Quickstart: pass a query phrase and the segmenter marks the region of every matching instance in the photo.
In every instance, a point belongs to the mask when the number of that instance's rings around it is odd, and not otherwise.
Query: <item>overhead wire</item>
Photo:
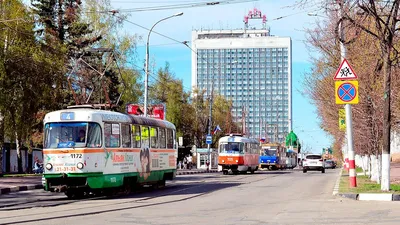
[[[164,10],[181,9],[185,9],[201,7],[209,7],[223,5],[227,5],[245,3],[250,2],[261,1],[259,0],[224,0],[220,1],[206,1],[194,3],[175,4],[154,6],[139,7],[135,8],[131,8],[115,10],[113,11],[126,12],[142,12],[155,11]],[[111,11],[103,10],[91,10],[87,11],[82,11],[82,13],[108,13]],[[41,12],[37,14],[40,15],[48,15],[57,14],[60,12]]]

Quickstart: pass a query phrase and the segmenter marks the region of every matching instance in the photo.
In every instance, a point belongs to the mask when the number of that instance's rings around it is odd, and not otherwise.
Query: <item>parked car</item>
[[[321,155],[317,154],[308,154],[303,161],[303,173],[305,173],[309,170],[314,170],[321,171],[322,173],[326,173],[325,172],[324,160],[323,160]]]
[[[327,168],[334,169],[336,166],[333,160],[326,160],[325,163],[324,167]]]

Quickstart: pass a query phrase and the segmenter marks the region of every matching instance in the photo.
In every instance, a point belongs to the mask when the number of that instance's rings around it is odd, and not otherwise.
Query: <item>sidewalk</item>
[[[22,176],[16,177],[18,176],[14,177],[0,177],[0,195],[2,194],[6,194],[12,192],[24,191],[28,190],[37,189],[41,189],[43,188],[42,183],[42,176]],[[176,174],[179,175],[197,174],[202,173],[207,173],[206,169],[194,169],[190,170],[186,169],[179,169]],[[217,169],[213,169],[209,171],[208,172],[209,173],[218,173]]]
[[[25,177],[1,177],[0,180],[0,194],[5,194],[11,192],[15,192],[28,190],[35,189],[39,189],[43,188],[41,180],[42,176],[27,176]]]

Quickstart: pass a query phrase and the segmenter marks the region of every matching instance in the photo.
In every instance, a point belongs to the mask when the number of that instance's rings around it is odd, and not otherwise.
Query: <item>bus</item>
[[[173,180],[176,176],[177,154],[176,129],[174,125],[168,121],[98,109],[88,105],[71,106],[66,109],[52,112],[45,115],[44,122],[44,147],[43,151],[44,161],[44,182],[46,191],[64,192],[70,198],[81,196],[90,192],[94,193],[121,190],[128,191],[146,184],[155,185],[161,187],[165,186],[166,180]]]

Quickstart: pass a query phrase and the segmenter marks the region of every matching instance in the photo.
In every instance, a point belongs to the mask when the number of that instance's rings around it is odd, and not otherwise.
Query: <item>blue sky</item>
[[[292,38],[292,44],[293,110],[293,131],[297,133],[305,148],[312,152],[321,152],[322,147],[331,146],[331,138],[319,128],[319,121],[316,115],[316,109],[305,96],[301,95],[300,91],[303,90],[303,81],[304,77],[311,67],[310,58],[311,50],[307,48],[304,42],[306,38],[304,30],[314,26],[317,17],[308,16],[307,13],[319,13],[317,5],[308,6],[302,9],[294,9],[290,7],[297,1],[291,0],[278,1],[272,0],[259,1],[226,5],[178,9],[170,10],[142,12],[132,12],[128,19],[144,27],[150,28],[158,20],[182,11],[182,16],[169,19],[158,24],[154,30],[167,36],[180,41],[191,41],[191,33],[192,29],[211,28],[216,29],[225,28],[243,28],[243,16],[255,7],[262,11],[267,17],[267,23],[271,30],[271,34],[277,36],[288,36]],[[167,61],[176,77],[182,80],[186,90],[190,90],[191,82],[191,50],[182,45],[152,32],[150,40],[150,60],[155,69],[163,67]],[[112,5],[117,9],[130,9],[144,7],[186,3],[190,0],[128,0],[111,0]],[[143,39],[138,42],[137,55],[134,64],[143,68],[145,56],[145,42],[149,31],[129,23],[124,23],[125,32],[141,35]],[[261,22],[250,22],[250,25],[261,25]],[[201,2],[206,0],[192,0],[189,2]]]

